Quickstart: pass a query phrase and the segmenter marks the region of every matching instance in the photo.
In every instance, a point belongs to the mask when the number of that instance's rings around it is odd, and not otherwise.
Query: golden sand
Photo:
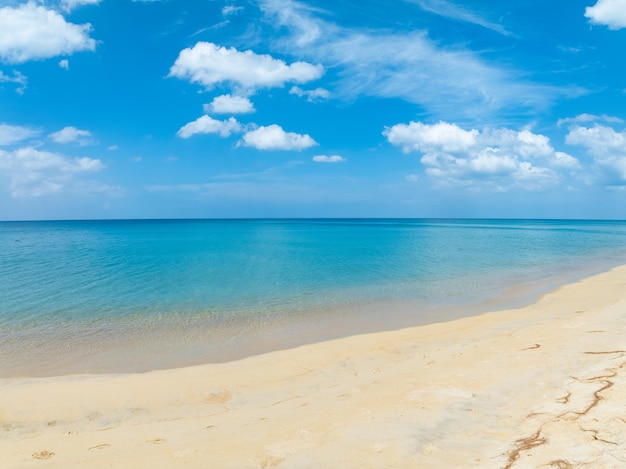
[[[368,467],[445,468],[468,467],[491,468],[626,468],[626,266],[560,288],[525,308],[489,313],[444,323],[346,338],[255,356],[232,362],[129,375],[96,375],[0,379],[0,468],[101,468],[364,468]]]

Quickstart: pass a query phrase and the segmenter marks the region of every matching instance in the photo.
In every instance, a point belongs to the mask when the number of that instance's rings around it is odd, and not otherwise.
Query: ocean
[[[152,220],[0,222],[0,376],[135,372],[240,358],[247,355],[358,333],[423,324],[530,303],[543,293],[563,284],[626,262],[626,221],[393,219],[270,219],[266,220]]]

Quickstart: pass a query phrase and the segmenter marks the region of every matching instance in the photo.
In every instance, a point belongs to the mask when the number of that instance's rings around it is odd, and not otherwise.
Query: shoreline
[[[626,288],[626,265],[560,287],[523,308],[485,313],[433,324],[341,338],[252,356],[236,361],[135,374],[86,375],[0,379],[0,467],[40,467],[43,458],[47,467],[107,467],[123,463],[131,467],[331,467],[395,466],[400,467],[620,467],[626,464],[626,417],[620,414],[626,404]]]
[[[76,325],[68,324],[57,330],[42,328],[35,340],[19,336],[6,340],[1,349],[4,359],[0,366],[0,378],[50,377],[81,374],[131,374],[209,364],[226,363],[258,355],[364,334],[387,332],[439,323],[482,314],[487,311],[497,311],[528,306],[546,294],[560,287],[614,268],[617,264],[604,261],[590,264],[565,274],[557,275],[552,274],[538,279],[529,279],[480,294],[471,302],[441,302],[435,306],[408,300],[381,300],[374,303],[317,308],[306,313],[286,314],[215,324],[201,315],[186,319],[174,316],[167,322],[152,322],[150,317],[128,319],[114,325],[80,324]]]

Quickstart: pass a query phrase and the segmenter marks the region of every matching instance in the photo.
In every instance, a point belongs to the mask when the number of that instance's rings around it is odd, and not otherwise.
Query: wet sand
[[[465,467],[498,468],[575,467],[626,468],[626,265],[560,288],[530,306],[395,331],[366,334],[253,356],[236,361],[136,374],[63,376],[47,378],[10,378],[0,380],[0,468],[49,467],[146,467],[292,468],[347,467]]]

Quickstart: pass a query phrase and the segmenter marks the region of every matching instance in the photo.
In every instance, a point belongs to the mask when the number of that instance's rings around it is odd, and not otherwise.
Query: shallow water
[[[0,222],[0,376],[20,374],[43,375],[73,372],[139,371],[235,358],[268,350],[355,333],[421,324],[532,301],[546,289],[626,262],[626,222],[604,221],[462,220],[331,220],[199,220]]]

